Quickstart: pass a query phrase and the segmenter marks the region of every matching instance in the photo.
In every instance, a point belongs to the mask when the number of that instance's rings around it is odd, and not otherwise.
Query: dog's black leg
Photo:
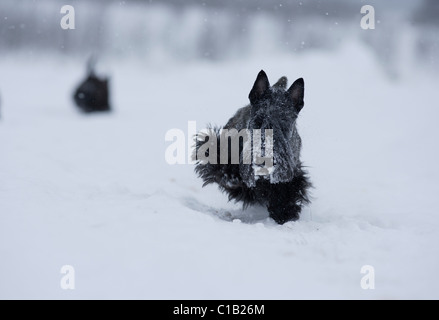
[[[275,195],[273,195],[269,202],[268,206],[268,210],[270,214],[270,217],[274,220],[279,224],[283,224],[289,221],[294,221],[298,220],[301,209],[300,205],[290,202],[283,202],[281,199],[284,197],[278,197]]]
[[[301,174],[297,176],[289,183],[272,184],[270,198],[268,204],[268,209],[271,218],[273,218],[277,223],[282,224],[288,221],[297,221],[303,205],[310,203],[307,194],[307,190],[310,185],[309,181],[306,179],[305,175],[301,170]]]

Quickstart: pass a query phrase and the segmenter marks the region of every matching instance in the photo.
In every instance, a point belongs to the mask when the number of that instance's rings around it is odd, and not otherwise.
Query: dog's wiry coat
[[[303,205],[309,203],[308,190],[311,185],[302,166],[300,159],[300,154],[302,143],[296,127],[296,122],[298,115],[304,104],[304,82],[301,78],[295,81],[290,88],[286,90],[287,80],[284,76],[271,88],[266,73],[261,70],[249,95],[250,105],[239,109],[223,128],[210,128],[208,132],[197,135],[195,152],[193,157],[198,160],[195,171],[203,180],[205,185],[212,183],[217,183],[222,191],[228,193],[229,199],[243,202],[244,207],[254,204],[259,204],[267,207],[271,217],[279,224],[292,220],[297,220]],[[267,129],[273,129],[273,168],[267,176],[255,176],[255,163],[245,164],[242,159],[244,144],[243,140],[238,140],[241,155],[239,164],[231,164],[231,145],[221,146],[221,137],[223,129],[234,129],[238,132],[243,129],[259,129],[263,132]],[[211,147],[217,146],[217,161],[205,163],[196,157],[198,150],[205,144],[213,141],[217,143],[211,143]],[[228,152],[229,160],[227,164],[221,164],[220,159],[221,152]],[[264,135],[262,135],[262,146],[265,142]],[[208,149],[206,155],[210,154]]]

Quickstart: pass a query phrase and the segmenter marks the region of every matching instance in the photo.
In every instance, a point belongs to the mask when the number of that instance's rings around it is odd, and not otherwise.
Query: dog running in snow
[[[195,171],[204,182],[203,186],[213,183],[218,184],[220,189],[228,194],[229,200],[243,203],[244,209],[248,206],[257,204],[267,207],[270,217],[280,224],[299,219],[299,215],[303,206],[310,202],[308,192],[311,184],[300,160],[300,154],[302,143],[296,127],[297,118],[304,105],[304,80],[300,77],[287,90],[287,78],[283,77],[271,87],[266,73],[262,70],[258,75],[249,95],[250,104],[238,110],[223,128],[211,127],[205,132],[197,134],[193,158],[196,162]],[[258,159],[255,144],[261,148]],[[265,159],[265,167],[261,163],[261,159]],[[233,158],[239,153],[239,159]],[[262,158],[262,148],[265,152]],[[267,166],[267,162],[272,165]]]
[[[109,99],[109,80],[106,78],[99,78],[96,74],[94,69],[95,62],[93,58],[90,58],[87,64],[87,75],[85,80],[79,85],[74,94],[73,98],[76,105],[81,111],[85,113],[102,112],[107,112],[111,110]]]

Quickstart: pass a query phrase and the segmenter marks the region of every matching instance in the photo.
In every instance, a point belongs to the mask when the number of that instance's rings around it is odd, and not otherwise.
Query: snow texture
[[[37,298],[258,299],[357,298],[364,299],[439,298],[439,232],[438,163],[437,138],[439,133],[437,79],[409,66],[399,79],[390,79],[375,62],[371,53],[359,44],[353,42],[332,53],[314,52],[307,55],[280,55],[219,63],[192,63],[155,68],[136,61],[104,61],[110,68],[113,114],[87,116],[77,113],[71,101],[72,90],[83,75],[83,62],[48,55],[35,61],[5,55],[0,62],[0,86],[2,97],[0,134],[0,298]],[[302,158],[314,184],[312,204],[303,210],[300,220],[280,226],[269,219],[265,209],[249,208],[245,211],[233,204],[212,185],[203,189],[192,164],[168,166],[164,158],[166,148],[165,133],[172,128],[187,129],[187,120],[197,120],[198,130],[211,120],[222,125],[240,107],[248,103],[247,96],[257,72],[263,67],[272,82],[286,74],[291,80],[302,76],[306,83],[305,107],[299,115],[298,126],[303,143]],[[64,264],[75,267],[75,290],[62,290],[60,269]],[[363,290],[360,285],[362,265],[372,265],[375,270],[375,290]]]

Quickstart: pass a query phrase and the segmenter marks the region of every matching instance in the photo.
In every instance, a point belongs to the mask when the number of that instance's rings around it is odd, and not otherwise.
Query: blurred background
[[[282,299],[333,298],[362,299],[439,298],[439,248],[439,197],[438,105],[439,39],[439,1],[435,0],[320,0],[211,0],[114,1],[110,0],[0,0],[0,298]],[[291,82],[302,76],[305,81],[305,104],[297,123],[303,143],[302,158],[313,184],[311,205],[303,209],[300,221],[279,226],[269,219],[267,210],[230,203],[215,185],[203,188],[191,165],[169,165],[165,160],[165,152],[179,136],[183,141],[185,153],[192,141],[187,121],[196,121],[198,131],[207,124],[224,125],[239,108],[248,104],[249,92],[259,71],[264,68],[272,84],[283,75]],[[109,77],[111,113],[84,114],[77,111],[71,96],[86,74],[86,62],[92,54],[97,57],[97,75]],[[64,265],[74,266],[77,275],[76,290],[62,290],[60,268]],[[376,290],[363,290],[360,286],[362,265],[372,265],[376,271]],[[75,8],[75,30],[61,29],[61,6],[68,4]],[[363,30],[360,26],[362,5],[375,7],[375,30]],[[167,142],[164,135],[174,128],[180,134]]]
[[[0,4],[0,54],[21,54],[29,56],[51,53],[72,57],[80,57],[92,53],[124,59],[138,58],[147,63],[175,61],[183,63],[196,60],[219,61],[234,59],[245,59],[255,55],[262,56],[281,52],[303,54],[314,50],[332,50],[354,39],[359,39],[373,51],[377,59],[390,75],[397,76],[399,71],[405,67],[401,64],[414,63],[428,70],[438,71],[439,5],[436,0],[409,1],[390,0],[383,3],[376,0],[367,1],[361,0],[354,1],[342,0],[325,1],[319,0],[302,1],[296,0],[285,1],[271,0],[229,0],[215,1],[189,0],[185,1],[171,0],[138,0],[116,1],[111,0],[69,1],[76,11],[76,30],[66,31],[60,28],[60,9],[63,4],[55,0],[3,0]],[[359,26],[361,17],[360,8],[364,4],[376,5],[376,31],[362,30]]]

